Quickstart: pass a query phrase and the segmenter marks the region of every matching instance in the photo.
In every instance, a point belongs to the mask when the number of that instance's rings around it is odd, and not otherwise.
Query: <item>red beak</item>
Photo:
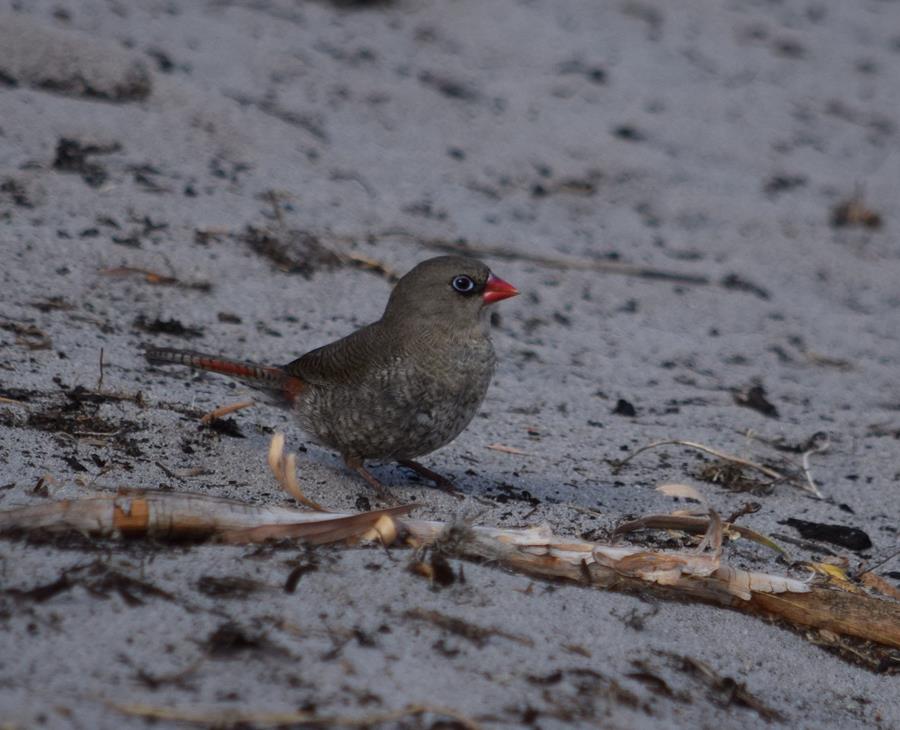
[[[483,295],[483,300],[485,304],[489,304],[518,295],[519,291],[511,284],[491,273],[487,280]]]

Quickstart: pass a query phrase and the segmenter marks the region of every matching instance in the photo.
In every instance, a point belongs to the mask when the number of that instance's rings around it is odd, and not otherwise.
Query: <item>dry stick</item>
[[[17,405],[27,407],[27,404],[24,402],[1,396],[0,397],[0,403],[12,405]]]
[[[673,281],[686,284],[707,285],[711,283],[710,278],[704,275],[683,273],[612,261],[602,261],[546,256],[492,246],[479,246],[440,239],[421,239],[413,234],[402,230],[390,230],[376,235],[377,238],[406,237],[415,239],[418,244],[424,247],[456,254],[489,256],[500,259],[527,261],[558,269],[591,270],[643,278]]]
[[[807,593],[763,593],[754,591],[748,601],[722,593],[716,580],[700,577],[682,578],[670,585],[648,584],[645,580],[620,573],[597,563],[578,566],[562,561],[537,561],[534,556],[518,551],[498,550],[494,545],[487,549],[482,545],[463,552],[464,557],[479,557],[491,560],[504,567],[535,577],[567,580],[600,588],[681,601],[691,600],[725,606],[742,612],[785,620],[797,627],[809,627],[825,629],[900,649],[900,603],[879,599],[862,594],[853,594],[826,588],[811,587]]]
[[[696,449],[733,463],[753,469],[776,481],[785,481],[791,483],[798,484],[797,481],[778,471],[754,462],[732,455],[717,450],[699,443],[685,440],[673,439],[654,442],[640,448],[620,460],[616,460],[613,464],[615,471],[619,471],[622,467],[639,454],[650,449],[665,445],[681,445]],[[806,491],[810,491],[818,497],[823,498],[820,493],[801,483],[799,486]]]
[[[783,576],[752,573],[729,566],[710,556],[693,553],[649,552],[637,547],[610,546],[552,534],[548,528],[510,529],[471,526],[452,552],[462,558],[483,561],[541,579],[563,579],[584,585],[680,600],[713,603],[748,613],[782,618],[799,627],[823,628],[900,649],[900,603],[815,587]],[[391,535],[380,524],[388,522],[411,537],[414,545],[428,545],[459,528],[446,524],[402,517],[408,506],[351,514],[314,512],[274,505],[255,505],[204,495],[149,490],[106,497],[70,500],[0,511],[0,530],[59,529],[81,530],[96,535],[156,536],[174,538],[217,536],[226,541],[244,543],[286,537],[321,543]]]

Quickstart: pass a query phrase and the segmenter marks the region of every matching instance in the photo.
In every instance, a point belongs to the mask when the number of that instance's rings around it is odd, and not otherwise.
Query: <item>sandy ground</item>
[[[142,343],[186,347],[279,364],[377,317],[391,286],[381,274],[329,261],[328,250],[370,258],[401,272],[451,242],[517,251],[517,258],[484,257],[524,294],[497,306],[493,334],[501,365],[482,411],[462,437],[425,460],[471,495],[462,505],[388,464],[375,472],[423,515],[509,525],[547,522],[558,532],[600,538],[622,518],[674,508],[654,487],[667,480],[694,483],[724,515],[753,499],[762,507],[744,523],[784,538],[795,559],[845,556],[851,568],[884,560],[897,550],[900,482],[900,253],[897,197],[900,190],[900,3],[883,0],[800,2],[527,1],[389,2],[0,1],[0,395],[22,404],[0,404],[0,510],[125,484],[284,503],[264,464],[272,430],[285,430],[308,495],[341,510],[365,506],[370,493],[331,453],[307,442],[286,414],[264,405],[235,415],[231,434],[201,428],[196,415],[247,394],[219,378],[151,368],[140,357]],[[897,680],[849,663],[796,633],[736,613],[531,581],[487,566],[453,564],[466,578],[442,589],[409,572],[405,551],[160,545],[7,539],[0,542],[0,727],[119,728],[124,721],[108,702],[200,711],[297,711],[363,719],[415,704],[450,708],[488,727],[900,727]],[[656,439],[685,438],[778,466],[820,431],[831,448],[810,458],[822,501],[784,483],[762,494],[729,491],[702,478],[715,459],[676,446],[645,453],[616,475],[609,461]],[[800,538],[789,518],[858,527],[873,545],[857,550]],[[790,569],[756,546],[738,542],[728,554],[737,563],[782,573]],[[582,263],[639,265],[700,279],[694,283],[605,272]],[[420,618],[432,610],[502,633],[465,634]],[[457,727],[449,717],[429,714],[382,724],[392,727]],[[87,398],[98,386],[102,350],[104,393],[142,394],[145,403]],[[536,263],[529,255],[583,262],[569,268]],[[900,567],[895,557],[878,570],[897,584]],[[755,409],[741,402],[756,385],[765,389]],[[679,538],[644,536],[652,545],[681,546]],[[123,266],[178,279],[161,284]],[[689,669],[692,659],[709,666],[713,679]],[[497,443],[523,451],[518,455],[485,448]],[[861,209],[840,208],[857,194]]]

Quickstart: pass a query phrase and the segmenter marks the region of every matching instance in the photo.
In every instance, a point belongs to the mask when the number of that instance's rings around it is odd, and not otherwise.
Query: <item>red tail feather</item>
[[[254,387],[271,391],[277,391],[292,403],[303,387],[303,383],[300,379],[290,375],[281,368],[254,364],[201,353],[169,348],[150,348],[144,353],[147,360],[154,363],[178,364],[197,369],[218,373],[234,378]]]

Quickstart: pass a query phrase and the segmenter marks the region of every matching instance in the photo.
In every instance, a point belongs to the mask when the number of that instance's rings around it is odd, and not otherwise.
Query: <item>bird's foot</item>
[[[414,471],[418,474],[433,482],[436,487],[450,494],[458,499],[463,499],[464,495],[455,486],[449,479],[417,462],[412,460],[398,460],[398,464]]]
[[[365,467],[361,461],[345,458],[345,462],[348,467],[360,475],[372,488],[376,493],[380,500],[390,505],[398,505],[402,502],[370,472]]]

